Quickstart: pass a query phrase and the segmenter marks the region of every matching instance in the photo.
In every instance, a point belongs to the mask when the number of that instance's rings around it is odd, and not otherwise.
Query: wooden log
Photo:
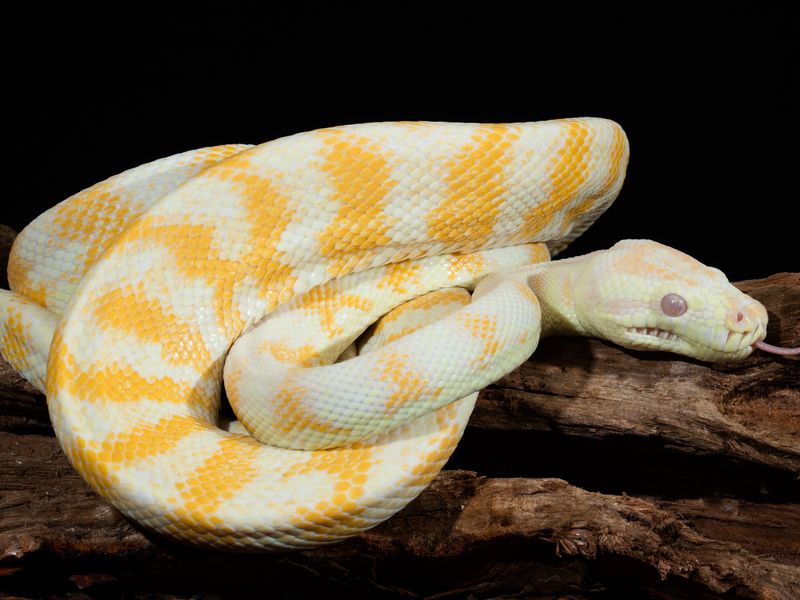
[[[796,546],[789,561],[782,555],[765,556],[763,542],[747,549],[737,542],[705,535],[686,523],[686,518],[652,500],[587,492],[558,479],[483,478],[467,471],[446,471],[412,504],[385,524],[348,542],[334,546],[288,555],[251,557],[202,552],[179,547],[139,530],[91,492],[67,463],[53,438],[0,433],[0,483],[4,487],[0,504],[0,576],[5,575],[7,590],[35,595],[72,588],[125,589],[135,584],[140,591],[162,591],[165,579],[179,592],[226,591],[227,575],[236,574],[233,590],[255,589],[264,582],[304,596],[327,586],[332,572],[339,592],[368,591],[405,596],[521,593],[554,594],[585,592],[595,589],[626,590],[669,590],[709,595],[736,592],[748,597],[791,598],[800,593],[800,569]],[[759,528],[787,521],[786,512],[774,506],[757,510],[773,515],[757,524]],[[800,535],[798,505],[790,508],[794,540]],[[63,580],[43,582],[48,570],[55,571]],[[711,509],[696,504],[695,519]],[[672,502],[680,511],[687,510],[687,502]],[[747,503],[735,502],[739,515]]]
[[[156,593],[164,597],[186,597],[200,593],[239,596],[267,590],[271,597],[303,597],[334,593],[371,597],[543,597],[565,594],[577,599],[602,591],[609,595],[665,598],[712,597],[800,598],[800,491],[797,479],[800,462],[800,360],[757,355],[737,365],[711,366],[666,355],[629,352],[598,341],[545,340],[531,361],[483,392],[464,440],[450,464],[471,470],[444,471],[416,501],[385,524],[346,543],[294,554],[262,556],[225,555],[182,548],[137,528],[94,494],[70,467],[51,432],[44,399],[4,365],[0,365],[0,595],[76,597]],[[738,284],[769,307],[771,324],[768,340],[786,345],[800,343],[800,276],[780,273],[767,279]]]

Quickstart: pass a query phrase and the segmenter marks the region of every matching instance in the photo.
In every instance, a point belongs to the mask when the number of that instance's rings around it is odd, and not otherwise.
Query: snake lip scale
[[[641,327],[633,327],[628,329],[633,334],[654,336],[671,341],[676,341],[682,338],[676,334],[659,328]]]
[[[190,545],[237,551],[284,551],[334,543],[378,525],[410,503],[441,470],[463,435],[479,390],[527,361],[544,335],[590,335],[638,350],[666,350],[707,361],[741,360],[756,348],[782,354],[800,352],[764,343],[768,314],[762,305],[733,287],[723,274],[674,249],[650,240],[623,240],[608,249],[569,259],[550,260],[593,224],[620,194],[630,151],[625,131],[611,120],[589,117],[530,123],[489,124],[417,122],[357,124],[305,132],[253,146],[234,144],[192,150],[131,169],[75,194],[39,216],[14,241],[8,268],[11,291],[0,290],[0,351],[12,367],[47,396],[48,409],[58,441],[72,464],[94,490],[128,517],[165,536]],[[220,429],[219,412],[223,385],[237,420]]]
[[[694,344],[702,345],[710,350],[723,353],[730,353],[733,360],[737,359],[742,352],[748,354],[751,350],[756,348],[766,335],[765,330],[760,324],[755,330],[743,333],[731,331],[724,332],[725,340],[720,339],[713,343],[704,343],[695,339]],[[655,337],[674,344],[665,348],[678,353],[681,346],[685,347],[688,343],[685,337],[673,332],[664,329],[653,327],[632,327],[627,330],[634,336],[642,338]]]

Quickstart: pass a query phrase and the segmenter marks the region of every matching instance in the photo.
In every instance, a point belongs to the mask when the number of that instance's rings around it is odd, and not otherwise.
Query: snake
[[[16,237],[8,263],[9,290],[0,291],[0,351],[13,368],[45,394],[55,434],[70,463],[97,493],[146,529],[189,545],[236,551],[286,551],[339,542],[386,521],[420,494],[444,466],[463,434],[479,390],[528,360],[544,336],[583,335],[598,337],[635,350],[663,350],[705,361],[743,360],[756,348],[784,355],[800,351],[764,343],[768,316],[763,305],[736,289],[720,271],[655,241],[632,239],[582,256],[551,260],[596,221],[621,192],[630,146],[623,128],[611,120],[589,117],[524,123],[381,122],[334,127],[299,133],[255,146],[234,144],[192,150],[129,169],[70,197],[36,218]],[[236,418],[220,416],[223,389]]]

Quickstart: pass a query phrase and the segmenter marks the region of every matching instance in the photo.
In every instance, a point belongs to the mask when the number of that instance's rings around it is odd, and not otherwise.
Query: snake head
[[[704,265],[690,256],[664,245],[648,240],[623,240],[608,250],[589,254],[587,265],[576,278],[574,292],[578,319],[587,332],[631,349],[667,351],[711,362],[737,361],[747,357],[765,337],[768,318],[767,312],[763,305],[734,287],[720,270]]]

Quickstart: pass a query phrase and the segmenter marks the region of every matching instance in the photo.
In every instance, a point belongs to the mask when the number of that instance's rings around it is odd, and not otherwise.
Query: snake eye
[[[683,315],[688,309],[688,305],[683,297],[674,293],[669,293],[662,298],[661,303],[662,310],[667,316],[676,317]]]

